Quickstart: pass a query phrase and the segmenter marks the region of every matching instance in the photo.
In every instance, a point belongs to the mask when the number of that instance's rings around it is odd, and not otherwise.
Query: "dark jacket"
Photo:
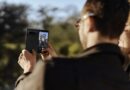
[[[125,60],[123,66],[124,71],[129,75],[129,81],[130,79],[130,58],[129,54],[123,53],[123,54],[125,58]]]
[[[43,86],[44,90],[130,90],[130,82],[128,78],[128,75],[124,71],[122,67],[124,60],[124,58],[118,46],[113,44],[99,44],[85,50],[85,52],[75,57],[69,58],[63,58],[57,57],[59,58],[53,58],[53,60],[47,63],[46,64],[44,69]],[[29,89],[28,87],[28,90],[32,90],[31,88]],[[35,85],[37,86],[37,82]],[[24,81],[25,80],[21,81],[24,82]],[[24,85],[26,83],[25,81]],[[18,87],[20,85],[19,83]],[[19,90],[21,89],[16,89]]]

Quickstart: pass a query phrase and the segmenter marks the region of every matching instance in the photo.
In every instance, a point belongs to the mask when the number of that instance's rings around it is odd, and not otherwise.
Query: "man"
[[[17,86],[16,89],[19,90],[43,90],[41,89],[48,90],[130,90],[130,81],[128,80],[128,76],[123,70],[122,66],[124,62],[124,57],[121,52],[119,47],[118,46],[118,41],[120,36],[123,31],[128,17],[129,7],[128,0],[87,0],[84,6],[81,14],[81,18],[80,22],[78,22],[77,26],[79,27],[78,31],[81,43],[84,49],[85,49],[83,53],[74,57],[70,58],[60,57],[54,57],[47,62],[43,62],[37,65],[34,70],[31,68],[34,68],[34,64],[30,64],[26,63],[26,61],[31,63],[36,61],[35,53],[31,54],[27,50],[23,50],[22,53],[19,58],[19,65],[24,66],[23,68],[26,74],[30,71],[32,73],[27,76],[25,74],[24,78],[18,80]],[[21,63],[25,60],[25,64]],[[44,54],[42,56],[46,58]]]
[[[124,32],[121,35],[119,40],[119,45],[122,51],[126,58],[123,67],[125,71],[129,74],[129,78],[130,78],[130,23],[128,22],[127,23]],[[128,21],[130,20],[129,18]],[[130,17],[129,17],[130,18]]]

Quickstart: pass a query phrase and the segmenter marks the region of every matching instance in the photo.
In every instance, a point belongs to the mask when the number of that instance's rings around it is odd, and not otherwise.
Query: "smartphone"
[[[41,53],[43,47],[43,49],[49,48],[48,47],[48,31],[46,30],[32,29],[28,28],[26,31],[26,49],[30,52],[32,53],[32,50],[34,50],[38,53]]]

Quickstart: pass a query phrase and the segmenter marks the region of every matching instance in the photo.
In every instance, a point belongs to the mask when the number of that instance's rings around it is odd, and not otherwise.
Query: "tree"
[[[79,14],[75,6],[70,5],[62,9],[59,9],[55,7],[45,7],[40,9],[41,16],[42,18],[43,28],[48,29],[50,34],[50,40],[49,40],[53,45],[58,53],[64,55],[72,55],[80,51],[81,49],[79,43],[77,43],[78,39],[77,34],[75,33],[77,33],[74,27],[74,24],[76,20],[79,15]],[[58,18],[57,14],[58,15],[61,13],[63,13],[67,15],[67,17],[59,17],[61,19],[56,19],[54,18]],[[69,47],[73,47],[74,46],[77,45],[76,48],[74,48],[70,50]],[[71,52],[72,51],[74,52]]]
[[[18,6],[16,5],[10,5],[6,3],[2,3],[0,7],[0,30],[1,28],[0,32],[0,36],[2,37],[1,41],[5,41],[5,40],[9,42],[11,42],[15,40],[15,42],[20,42],[18,41],[22,39],[14,39],[14,36],[20,38],[19,34],[20,35],[23,34],[23,30],[28,24],[27,20],[27,16],[26,9],[27,11],[27,6],[23,5]]]
[[[3,87],[9,87],[10,85],[14,85],[14,83],[16,79],[17,76],[18,78],[18,73],[16,72],[20,72],[17,65],[17,60],[19,53],[21,50],[21,44],[24,40],[24,33],[25,35],[24,29],[28,26],[27,13],[27,9],[28,7],[24,5],[20,5],[8,4],[4,2],[5,3],[1,3],[0,8],[0,37],[1,35],[0,44],[0,63],[0,90]]]

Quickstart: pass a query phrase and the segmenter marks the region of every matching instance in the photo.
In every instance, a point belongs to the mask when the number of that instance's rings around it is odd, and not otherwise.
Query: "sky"
[[[33,11],[29,11],[32,13],[30,14],[34,14],[36,15],[31,15],[29,16],[31,20],[32,19],[37,19],[37,17],[38,17],[36,13],[37,13],[36,10],[37,10],[41,7],[45,6],[49,6],[63,8],[69,6],[67,5],[72,5],[76,6],[78,10],[76,11],[81,11],[82,8],[86,0],[0,0],[0,2],[5,2],[13,4],[25,4],[30,6]],[[60,15],[62,15],[61,13]]]
[[[73,5],[77,6],[80,11],[81,9],[84,4],[84,2],[87,0],[0,0],[0,1],[4,1],[10,3],[22,4],[20,3],[25,4],[27,4],[33,7],[34,8],[38,8],[40,6],[50,5],[54,6],[61,7],[61,8],[66,6],[69,5]]]

